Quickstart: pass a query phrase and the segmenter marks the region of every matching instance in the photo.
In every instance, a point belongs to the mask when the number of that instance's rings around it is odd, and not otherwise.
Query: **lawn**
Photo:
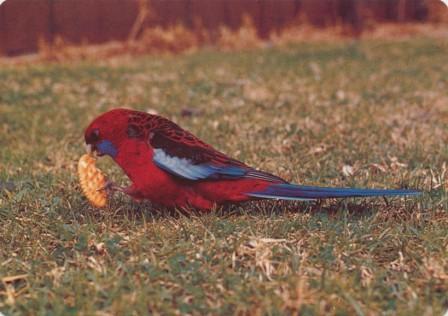
[[[371,315],[441,315],[448,307],[448,205],[446,164],[448,160],[448,42],[425,39],[411,41],[296,44],[279,48],[274,47],[238,53],[206,50],[181,56],[153,56],[21,66],[1,66],[0,76],[0,311],[5,314],[60,315],[65,314],[106,315],[167,314],[232,314]],[[293,182],[313,185],[388,188],[413,187],[425,191],[417,198],[327,200],[316,203],[282,202],[253,202],[205,214],[168,211],[152,207],[150,203],[136,203],[124,196],[116,195],[106,210],[93,209],[81,194],[76,174],[77,159],[84,153],[83,130],[96,115],[115,107],[124,107],[157,112],[175,121],[227,154]],[[126,178],[110,159],[99,160],[99,167],[117,182],[126,183]]]

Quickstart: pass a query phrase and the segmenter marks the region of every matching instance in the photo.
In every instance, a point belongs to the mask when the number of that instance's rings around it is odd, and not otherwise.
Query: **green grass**
[[[420,38],[416,41],[339,44],[306,44],[238,53],[206,51],[180,57],[145,57],[107,61],[4,67],[0,70],[0,310],[5,314],[64,315],[68,314],[103,315],[168,314],[291,314],[299,311],[301,315],[335,314],[440,315],[448,308],[448,201],[445,167],[448,160],[448,43]],[[228,154],[258,168],[277,174],[291,181],[306,184],[387,188],[416,187],[426,191],[422,197],[405,199],[353,199],[315,203],[262,202],[245,204],[207,214],[187,215],[153,208],[149,203],[138,204],[123,196],[116,196],[107,210],[92,209],[81,194],[76,175],[76,161],[84,153],[82,131],[94,117],[106,110],[123,106],[144,110],[152,109],[171,119]],[[119,169],[105,157],[99,167],[118,182],[127,182]],[[191,108],[200,113],[191,117],[181,117],[182,108]],[[342,172],[344,165],[353,167],[353,174]],[[4,189],[10,181],[16,186],[12,191]]]

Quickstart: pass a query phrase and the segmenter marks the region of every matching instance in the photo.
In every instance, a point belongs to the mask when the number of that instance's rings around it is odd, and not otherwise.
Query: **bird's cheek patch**
[[[111,156],[114,159],[118,152],[116,148],[111,141],[107,140],[102,140],[104,141],[99,142],[96,147],[100,154],[107,155]]]

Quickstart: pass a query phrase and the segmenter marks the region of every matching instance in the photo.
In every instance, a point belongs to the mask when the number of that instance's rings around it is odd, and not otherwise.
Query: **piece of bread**
[[[106,179],[104,175],[95,165],[96,159],[92,155],[88,154],[84,154],[79,160],[78,165],[78,174],[80,182],[81,187],[84,194],[92,205],[98,208],[105,207],[107,203],[107,193],[104,188],[106,184]]]

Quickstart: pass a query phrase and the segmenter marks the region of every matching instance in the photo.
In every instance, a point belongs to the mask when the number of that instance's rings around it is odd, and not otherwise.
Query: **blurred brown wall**
[[[326,27],[342,23],[351,26],[355,32],[359,31],[366,19],[383,22],[425,21],[428,17],[428,3],[440,0],[142,0],[149,2],[152,12],[146,26],[160,25],[165,27],[177,23],[181,23],[192,30],[200,24],[212,34],[223,24],[234,29],[240,27],[244,14],[251,17],[261,37],[292,23],[308,23],[320,27]],[[75,43],[87,42],[92,43],[99,43],[111,40],[122,40],[126,39],[139,12],[139,0],[7,0],[0,8],[0,55],[15,55],[37,51],[39,40],[52,41],[56,36],[60,36],[70,42]]]

